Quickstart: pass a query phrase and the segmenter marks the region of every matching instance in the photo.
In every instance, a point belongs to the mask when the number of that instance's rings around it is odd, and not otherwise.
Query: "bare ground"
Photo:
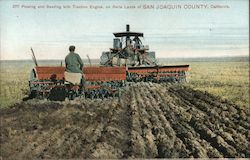
[[[178,85],[167,85],[148,83],[135,83],[128,87],[121,98],[95,99],[97,100],[83,99],[75,99],[74,101],[56,102],[52,102],[44,100],[32,100],[18,104],[14,106],[0,110],[1,126],[0,136],[1,152],[1,157],[5,159],[63,158],[174,158],[199,157],[203,158],[208,157],[250,157],[249,139],[250,119],[249,108],[242,108],[232,103],[209,94],[205,92],[196,91],[191,88]]]

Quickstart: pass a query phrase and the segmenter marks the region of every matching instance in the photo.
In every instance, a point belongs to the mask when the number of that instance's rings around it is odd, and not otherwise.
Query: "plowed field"
[[[98,99],[93,100],[87,99],[75,99],[74,101],[56,102],[51,102],[44,100],[30,100],[5,109],[1,109],[1,157],[5,159],[63,158],[140,158],[203,157],[250,157],[249,139],[250,119],[249,108],[242,108],[228,101],[219,98],[205,92],[196,91],[188,87],[177,85],[168,85],[148,83],[135,83],[127,87],[120,98],[110,98],[102,100]]]

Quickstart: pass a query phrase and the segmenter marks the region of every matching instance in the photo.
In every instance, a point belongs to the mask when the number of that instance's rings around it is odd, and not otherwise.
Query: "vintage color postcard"
[[[250,158],[249,143],[250,114],[249,109],[250,98],[249,73],[249,0],[243,0],[0,0],[0,128],[1,144],[0,159],[81,159],[176,158]]]

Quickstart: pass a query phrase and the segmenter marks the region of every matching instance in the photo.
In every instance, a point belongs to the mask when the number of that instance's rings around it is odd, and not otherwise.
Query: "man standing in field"
[[[64,77],[65,75],[65,80],[75,85],[79,85],[79,83],[81,87],[79,88],[84,89],[84,76],[82,71],[83,67],[83,63],[81,58],[78,54],[74,52],[75,50],[75,46],[70,46],[69,49],[70,53],[66,56],[65,61],[66,67]]]

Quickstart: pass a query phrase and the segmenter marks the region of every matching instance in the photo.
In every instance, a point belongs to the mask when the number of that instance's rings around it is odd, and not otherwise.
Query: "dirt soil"
[[[249,108],[242,108],[232,103],[209,94],[205,92],[197,91],[190,88],[179,85],[168,85],[148,83],[132,83],[124,92],[121,98],[95,99],[96,100],[84,99],[75,99],[74,101],[52,102],[45,100],[30,100],[5,109],[0,109],[1,127],[0,135],[1,153],[0,158],[7,159],[61,158],[153,158],[216,157],[250,157],[249,139],[250,119]]]

